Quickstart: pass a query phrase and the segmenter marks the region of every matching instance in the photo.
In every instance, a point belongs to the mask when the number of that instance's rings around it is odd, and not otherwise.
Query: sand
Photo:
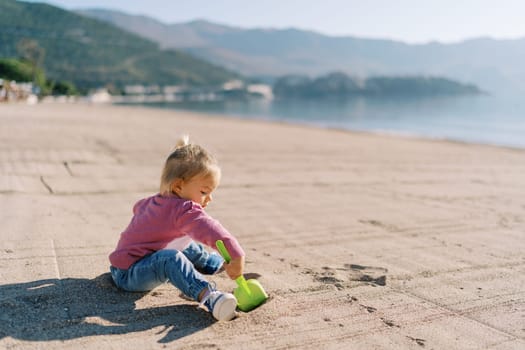
[[[0,104],[0,349],[157,349],[408,349],[524,349],[525,345],[525,150],[321,129],[168,110],[76,104],[43,104],[33,106]],[[266,304],[229,322],[215,322],[211,316],[168,284],[146,294],[119,292],[110,281],[107,256],[130,219],[134,201],[157,191],[161,167],[178,134],[185,132],[215,153],[223,168],[223,181],[207,211],[237,236],[247,253],[246,277],[257,278],[271,296]],[[211,277],[221,289],[233,290],[235,283],[223,274]]]

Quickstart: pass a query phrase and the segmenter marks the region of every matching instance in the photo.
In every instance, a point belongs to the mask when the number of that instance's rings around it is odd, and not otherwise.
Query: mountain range
[[[121,29],[111,24],[84,16],[43,3],[33,3],[11,0],[0,0],[0,58],[16,58],[20,56],[19,44],[25,40],[30,40],[40,47],[44,54],[41,64],[48,78],[72,82],[82,90],[108,85],[121,86],[128,84],[159,84],[164,85],[187,84],[193,86],[206,85],[219,85],[227,81],[238,77],[238,74],[211,64],[179,50],[161,48],[158,43]]]
[[[357,77],[386,76],[439,76],[477,85],[483,90],[493,93],[513,91],[525,91],[525,38],[513,40],[499,40],[488,38],[478,38],[450,44],[431,42],[424,44],[409,44],[397,41],[348,37],[333,37],[314,32],[295,29],[283,29],[239,28],[201,20],[185,23],[167,24],[145,16],[138,16],[110,10],[88,9],[76,11],[81,14],[111,23],[121,28],[157,42],[161,47],[182,50],[224,67],[237,71],[248,76],[273,77],[289,74],[304,74],[315,76],[338,71]]]

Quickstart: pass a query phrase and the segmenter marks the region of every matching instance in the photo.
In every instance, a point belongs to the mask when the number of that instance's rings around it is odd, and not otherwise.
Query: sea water
[[[408,98],[372,98],[358,97],[346,99],[270,100],[228,101],[161,104],[155,104],[156,107],[170,108],[197,111],[215,114],[255,119],[280,121],[324,127],[421,137],[521,148],[525,148],[525,102],[518,96],[477,95],[477,96]]]

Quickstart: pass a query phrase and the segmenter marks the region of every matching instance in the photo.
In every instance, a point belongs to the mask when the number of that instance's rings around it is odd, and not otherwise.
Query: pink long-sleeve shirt
[[[159,250],[172,248],[182,251],[194,240],[215,248],[215,242],[220,239],[224,241],[225,246],[233,259],[244,256],[244,251],[238,242],[221,224],[206,213],[200,205],[188,200],[173,196],[162,196],[159,194],[140,200],[133,207],[133,217],[129,225],[121,234],[120,239],[115,250],[108,256],[112,266],[122,269],[128,269],[131,265],[145,256]]]

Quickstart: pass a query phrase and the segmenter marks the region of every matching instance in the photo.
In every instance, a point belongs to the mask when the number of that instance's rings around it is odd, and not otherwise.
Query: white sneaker
[[[216,290],[214,290],[210,285],[208,294],[204,296],[200,303],[200,306],[204,304],[207,308],[217,320],[222,321],[228,321],[234,318],[236,314],[237,301],[234,295]]]

